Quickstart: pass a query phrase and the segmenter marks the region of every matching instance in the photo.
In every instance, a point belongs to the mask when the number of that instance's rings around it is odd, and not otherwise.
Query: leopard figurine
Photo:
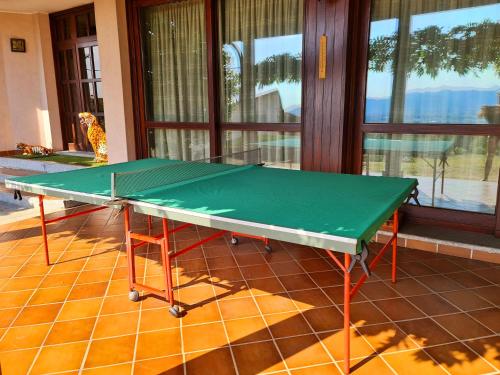
[[[108,160],[106,139],[106,135],[103,129],[99,124],[96,117],[91,113],[87,112],[79,113],[80,123],[82,127],[87,129],[87,135],[89,142],[90,142],[95,154],[95,162],[107,162]]]
[[[47,148],[43,146],[37,145],[31,145],[23,143],[17,143],[16,145],[16,149],[23,152],[21,153],[24,155],[35,155],[48,156],[52,154],[53,154],[53,149]]]

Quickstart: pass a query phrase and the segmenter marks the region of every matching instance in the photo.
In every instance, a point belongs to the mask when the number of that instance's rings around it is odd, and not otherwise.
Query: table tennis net
[[[205,177],[226,173],[244,166],[260,164],[260,150],[257,149],[193,161],[173,161],[169,164],[135,171],[113,173],[111,176],[111,196],[113,200],[130,197],[136,195],[141,192],[157,188],[190,181]]]

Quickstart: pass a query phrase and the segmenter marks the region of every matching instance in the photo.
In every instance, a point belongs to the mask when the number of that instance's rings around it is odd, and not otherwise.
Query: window
[[[200,0],[188,0],[190,1],[170,2],[156,6],[142,8],[141,13],[143,56],[143,74],[147,120],[166,122],[208,122],[208,113],[205,23],[204,2]]]
[[[209,146],[209,135],[207,130],[170,129],[155,128],[148,130],[148,135],[149,153],[150,157],[163,158],[167,158],[177,160],[186,160],[186,161],[203,159],[210,157]]]
[[[301,104],[303,3],[297,0],[226,0],[220,2],[220,53],[219,58],[222,67],[221,94],[222,92],[221,109],[224,122],[265,123],[301,123]]]
[[[153,6],[149,0],[133,0],[131,10],[135,21],[133,25],[140,35],[134,42],[135,56],[140,56],[140,61],[136,65],[137,81],[140,111],[141,141],[144,156],[189,160],[260,148],[263,162],[270,166],[300,169],[300,135],[302,92],[303,0],[220,0],[216,3],[206,0],[157,1]],[[206,19],[215,20],[208,25]]]
[[[248,131],[231,130],[223,132],[223,154],[227,154],[236,153],[249,150],[260,149],[260,160],[264,161],[266,166],[272,167],[294,169],[300,169],[300,133],[294,132],[255,131]]]
[[[419,200],[422,205],[428,206],[494,214],[496,201],[498,176],[500,165],[500,138],[493,136],[424,135],[420,134],[408,135],[394,135],[367,133],[364,139],[364,161],[363,174],[372,175],[382,175],[419,178]]]
[[[402,0],[396,1],[380,0],[372,2],[365,114],[365,123],[414,123],[437,124],[489,124],[488,119],[481,115],[483,106],[498,105],[497,98],[500,93],[500,62],[498,58],[500,51],[500,2],[473,0],[467,2],[445,1]],[[458,6],[465,3],[469,6]]]
[[[500,115],[500,1],[471,0],[463,3],[451,0],[372,0],[367,64],[364,118],[361,128],[363,135],[363,174],[414,177],[419,179],[420,203],[424,206],[444,208],[495,215],[497,196],[499,163]]]
[[[300,169],[300,133],[289,125],[301,124],[302,82],[303,8],[303,0],[220,0],[219,5],[219,61],[221,68],[220,90],[221,95],[220,104],[221,121],[224,125],[221,134],[222,153],[230,153],[259,148],[263,162],[274,167]],[[244,130],[233,128],[239,124],[243,125]]]

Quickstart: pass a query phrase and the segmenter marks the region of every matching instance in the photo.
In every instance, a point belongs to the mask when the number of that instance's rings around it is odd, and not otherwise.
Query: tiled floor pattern
[[[290,244],[273,242],[273,254],[265,254],[261,243],[243,239],[238,246],[232,248],[224,237],[180,257],[175,263],[176,296],[188,312],[183,319],[170,317],[166,302],[149,296],[136,303],[128,301],[126,257],[124,252],[122,223],[108,210],[50,225],[51,257],[57,264],[45,267],[38,221],[34,219],[0,228],[0,361],[2,374],[80,373],[87,374],[251,374],[262,373],[285,374],[339,374],[343,366],[342,297],[342,276],[323,251]],[[391,284],[389,257],[383,258],[378,268],[356,297],[352,306],[351,353],[354,374],[496,374],[500,368],[500,271],[498,265],[401,248],[398,255],[398,284]],[[149,284],[162,286],[158,248],[143,247],[137,259],[139,278]],[[175,234],[174,246],[181,248],[211,233],[211,229],[192,227]],[[145,217],[134,215],[133,229],[147,231]]]

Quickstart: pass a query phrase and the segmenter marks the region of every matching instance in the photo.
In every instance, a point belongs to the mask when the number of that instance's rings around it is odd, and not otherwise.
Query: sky
[[[434,90],[441,87],[456,88],[476,88],[480,89],[491,88],[500,88],[500,78],[492,68],[481,72],[471,73],[461,76],[453,72],[442,72],[435,78],[426,75],[419,77],[413,73],[408,77],[406,91],[423,90]],[[441,26],[445,32],[455,26],[488,20],[500,22],[500,4],[489,5],[449,11],[445,11],[412,16],[410,28],[411,32],[433,25]],[[376,72],[370,71],[368,75],[367,90],[367,98],[383,98],[390,97],[392,84],[392,76],[390,72]],[[370,39],[380,36],[391,35],[397,31],[397,19],[371,22]]]

